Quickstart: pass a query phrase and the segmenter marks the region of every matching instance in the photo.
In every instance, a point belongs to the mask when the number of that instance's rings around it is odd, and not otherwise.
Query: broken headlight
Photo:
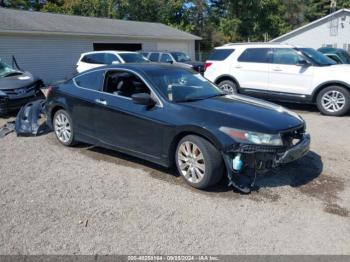
[[[242,143],[249,143],[261,145],[280,146],[284,145],[280,134],[267,134],[256,132],[237,129],[226,127],[221,127],[218,129],[232,138],[236,141]]]

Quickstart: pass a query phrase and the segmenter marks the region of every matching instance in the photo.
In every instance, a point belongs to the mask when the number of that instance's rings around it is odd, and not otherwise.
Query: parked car
[[[192,61],[190,57],[186,54],[182,52],[169,52],[167,51],[163,52],[155,51],[153,52],[143,52],[142,54],[151,61],[154,62],[166,63],[173,64],[178,64],[189,67],[198,72],[203,73],[204,73],[204,63],[202,62]]]
[[[124,63],[145,63],[150,61],[143,56],[143,55],[137,52],[123,51],[96,51],[92,52],[82,53],[76,65],[77,67],[76,69],[78,73],[94,68],[108,65]]]
[[[15,69],[7,64],[0,60],[0,115],[2,116],[17,110],[25,104],[31,101],[39,99],[44,98],[44,94],[42,93],[41,88],[43,85],[43,81],[28,72],[22,71],[19,68]]]
[[[249,43],[245,44],[230,44],[216,48],[210,55],[205,65],[205,77],[217,85],[223,90],[228,93],[232,93],[236,92],[271,100],[287,102],[306,103],[314,103],[323,114],[335,116],[340,116],[345,114],[349,111],[350,105],[350,67],[347,65],[338,65],[332,60],[321,53],[311,48],[297,47],[288,45],[268,43],[263,44],[255,43]]]
[[[249,191],[250,180],[248,184],[242,183],[245,172],[251,170],[262,172],[276,166],[296,160],[308,152],[310,137],[305,131],[305,122],[296,114],[280,106],[259,100],[239,95],[225,95],[221,90],[194,71],[178,66],[152,63],[148,64],[132,64],[116,65],[90,70],[56,86],[49,87],[46,108],[48,125],[52,126],[59,142],[66,146],[71,146],[79,141],[123,152],[168,167],[174,164],[187,183],[196,188],[206,188],[218,182],[225,172],[233,185],[244,192]]]
[[[322,53],[336,62],[336,63],[341,64],[350,64],[350,55],[346,50],[338,48],[334,48],[324,47],[317,50]]]

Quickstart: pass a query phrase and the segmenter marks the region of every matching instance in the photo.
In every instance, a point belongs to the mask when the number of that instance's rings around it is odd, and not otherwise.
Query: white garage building
[[[76,63],[81,53],[96,50],[110,50],[147,51],[158,50],[181,51],[186,53],[193,58],[195,57],[195,40],[200,40],[201,38],[165,25],[164,24],[110,19],[75,16],[47,13],[15,10],[0,8],[0,59],[10,64],[14,54],[20,67],[40,77],[47,83],[68,78],[74,73]]]
[[[295,45],[311,47],[317,49],[321,47],[329,47],[342,48],[350,51],[350,9],[342,9],[335,12],[320,19],[314,21],[308,24],[297,29],[272,40],[271,42],[282,42],[291,44]]]

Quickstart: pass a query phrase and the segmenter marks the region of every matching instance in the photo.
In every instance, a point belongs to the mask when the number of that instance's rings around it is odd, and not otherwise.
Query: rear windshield
[[[234,52],[234,49],[216,49],[209,55],[208,60],[218,61],[222,61],[224,60],[230,55]]]

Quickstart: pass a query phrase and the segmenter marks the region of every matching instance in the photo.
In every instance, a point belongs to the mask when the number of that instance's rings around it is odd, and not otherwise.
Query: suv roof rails
[[[239,42],[235,43],[231,42],[233,43],[228,43],[222,46],[242,45],[254,45],[258,44],[265,45],[279,45],[284,43],[274,42]]]

